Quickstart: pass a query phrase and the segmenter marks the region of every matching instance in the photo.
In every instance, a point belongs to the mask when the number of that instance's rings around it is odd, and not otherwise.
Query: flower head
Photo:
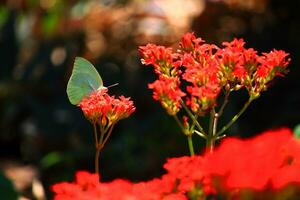
[[[129,117],[135,110],[133,103],[130,99],[123,96],[121,96],[117,99],[113,96],[109,96],[107,93],[108,89],[103,87],[91,93],[90,95],[83,99],[79,105],[87,119],[88,119],[93,123],[98,123],[102,125],[109,125],[118,121],[125,118]]]
[[[167,111],[170,115],[174,115],[178,112],[181,107],[181,105],[182,97],[186,94],[180,90],[179,85],[179,79],[177,78],[169,78],[163,77],[148,85],[148,87],[154,91],[153,96],[154,99],[160,101],[162,105]]]
[[[139,51],[142,57],[141,62],[145,65],[151,65],[153,66],[156,73],[160,76],[172,77],[176,77],[180,72],[178,69],[182,62],[178,61],[178,57],[177,54],[173,53],[173,52],[172,48],[167,48],[163,46],[158,46],[154,44],[146,44],[148,45],[139,47]]]

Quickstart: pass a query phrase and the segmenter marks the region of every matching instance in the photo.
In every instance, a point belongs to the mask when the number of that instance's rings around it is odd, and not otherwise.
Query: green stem
[[[102,149],[102,145],[101,145],[103,142],[103,140],[105,133],[103,126],[100,124],[99,123],[100,129],[100,138],[98,141],[98,136],[97,131],[96,124],[94,124],[95,139],[96,145],[95,162],[95,172],[100,178],[99,165],[99,161],[100,153]]]
[[[178,118],[177,115],[173,115],[174,118],[177,123],[184,134],[186,135],[184,126],[182,124]]]
[[[207,136],[200,132],[196,130],[194,130],[194,133],[198,134],[198,135],[206,140],[207,138]]]
[[[188,140],[188,144],[191,157],[192,156],[194,155],[194,148],[192,138],[192,134],[194,133],[189,132],[187,133],[184,127],[178,118],[177,115],[173,115],[174,118],[180,127],[183,133],[187,136]]]
[[[94,136],[95,144],[96,149],[98,145],[98,137],[96,123],[93,123]]]
[[[99,158],[101,150],[101,148],[99,145],[96,149],[95,160],[95,173],[98,174],[99,178],[100,177],[99,170]]]
[[[100,139],[97,145],[101,148],[99,149],[103,148],[101,147],[103,142],[104,136],[106,132],[102,125],[100,123]]]
[[[111,134],[114,127],[114,124],[112,124],[110,128],[108,133],[107,134],[103,142],[102,144],[101,142],[101,149],[102,149],[108,140]]]
[[[228,128],[232,126],[232,124],[236,122],[239,117],[243,114],[250,104],[250,103],[255,99],[250,97],[248,101],[245,104],[241,110],[232,118],[230,122],[223,127],[216,135],[217,136],[219,136],[225,132]]]
[[[194,156],[194,150],[192,138],[192,135],[188,135],[187,137],[188,141],[188,144],[191,157],[192,156]]]
[[[199,130],[201,132],[205,135],[206,135],[203,128],[202,127],[199,123],[196,118],[186,105],[182,102],[182,106],[185,110],[189,116],[195,124]]]
[[[229,94],[230,96],[230,91],[226,91],[224,96],[224,100],[222,105],[219,111],[218,112],[218,116],[220,117],[223,113],[224,109],[226,106],[228,102]]]
[[[95,156],[95,162],[94,160],[95,166],[95,173],[99,175],[100,178],[99,169],[99,158],[101,149],[98,142],[97,124],[95,123],[93,123],[94,136],[95,144],[96,151]],[[101,134],[102,136],[102,133]]]
[[[215,112],[214,108],[213,107],[210,113],[209,125],[209,129],[208,134],[210,137],[212,135],[213,125],[213,120]]]
[[[206,142],[206,147],[208,152],[212,152],[214,147],[215,141],[216,124],[215,109],[213,107],[210,113],[209,127],[209,131]]]

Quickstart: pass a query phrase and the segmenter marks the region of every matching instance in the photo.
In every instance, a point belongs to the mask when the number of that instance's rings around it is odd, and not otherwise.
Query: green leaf
[[[300,138],[300,124],[296,125],[293,131],[294,133],[294,137],[299,138]]]
[[[50,152],[50,153],[43,157],[40,162],[41,168],[46,169],[47,169],[63,161],[64,159],[64,158],[63,154],[62,154],[58,152]]]
[[[67,94],[70,102],[74,105],[78,105],[82,100],[84,98],[90,94],[92,92],[97,90],[101,87],[103,87],[103,82],[99,74],[93,65],[87,60],[81,57],[76,57],[75,60],[73,70],[67,86]]]

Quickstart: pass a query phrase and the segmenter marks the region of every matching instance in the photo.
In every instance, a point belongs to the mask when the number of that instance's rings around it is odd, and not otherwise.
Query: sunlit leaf
[[[87,96],[93,91],[95,91],[101,87],[103,87],[103,83],[101,78],[99,74],[95,68],[89,61],[85,59],[80,57],[76,57],[71,77],[70,78],[67,87],[67,94],[70,101],[73,105],[77,105],[81,102],[83,98]]]
[[[293,129],[294,135],[296,138],[300,138],[300,125],[299,123],[296,127],[295,125],[294,131]]]
[[[46,169],[51,167],[63,161],[64,159],[63,155],[61,153],[57,152],[52,152],[50,153],[43,157],[43,158],[40,163],[42,168]]]

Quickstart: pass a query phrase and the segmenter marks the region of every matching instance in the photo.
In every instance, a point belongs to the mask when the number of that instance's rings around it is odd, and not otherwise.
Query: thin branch
[[[100,150],[102,147],[101,147],[103,142],[104,136],[106,132],[101,124],[99,125],[100,127],[100,139],[98,144],[97,144],[99,148],[100,146]]]
[[[180,127],[183,133],[185,134],[185,130],[184,127],[178,118],[177,115],[173,115],[174,118],[177,123]]]
[[[173,115],[174,118],[180,127],[182,131],[187,137],[188,141],[188,145],[191,157],[192,156],[194,156],[194,148],[192,138],[192,134],[190,132],[186,133],[186,131],[184,127],[178,118],[177,115]]]
[[[97,149],[98,142],[98,138],[97,129],[96,125],[98,124],[94,123],[93,123],[94,137],[95,143],[97,145],[95,145]]]
[[[114,124],[112,124],[103,142],[101,145],[101,149],[102,149],[108,140],[111,134],[114,127]]]
[[[223,127],[216,135],[217,136],[219,136],[225,132],[232,124],[236,122],[239,117],[243,114],[250,104],[254,99],[250,97],[248,101],[245,104],[241,110],[232,118],[230,122]]]
[[[194,150],[193,142],[192,139],[192,135],[188,135],[187,137],[188,141],[189,151],[190,151],[190,155],[193,156],[195,155]]]
[[[205,139],[207,139],[207,136],[200,132],[196,130],[193,131],[201,137]]]
[[[217,140],[221,139],[227,136],[225,135],[227,134],[224,134],[219,136],[215,139]]]
[[[216,119],[215,117],[216,115],[214,107],[211,110],[210,114],[209,125],[209,132],[207,137],[206,144],[207,151],[212,152],[214,147],[215,133],[216,126],[215,125],[215,121],[216,123],[215,119]]]
[[[230,91],[226,91],[225,94],[223,103],[219,111],[218,110],[218,115],[219,117],[223,114],[224,110],[224,109],[226,106],[228,102],[229,94],[230,96]]]
[[[189,116],[195,124],[199,130],[201,132],[206,135],[203,128],[202,127],[197,120],[193,114],[186,105],[182,102],[181,104],[182,106],[185,110]]]

